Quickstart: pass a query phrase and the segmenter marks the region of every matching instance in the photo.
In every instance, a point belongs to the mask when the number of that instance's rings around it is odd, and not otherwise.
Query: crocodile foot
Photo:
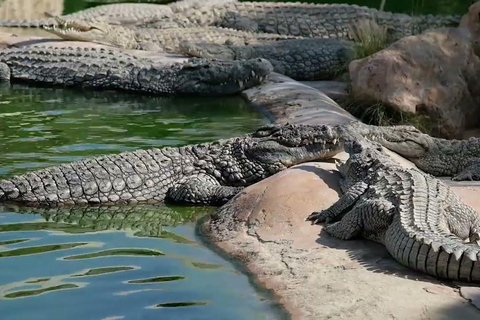
[[[476,163],[466,167],[456,175],[452,178],[452,180],[457,181],[479,181],[480,179],[480,163]]]

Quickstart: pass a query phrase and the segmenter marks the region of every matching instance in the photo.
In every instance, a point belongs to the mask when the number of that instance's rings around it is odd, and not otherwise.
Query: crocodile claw
[[[318,212],[314,212],[309,216],[308,216],[306,220],[308,221],[312,221],[312,224],[318,224],[324,222],[328,223],[332,221],[333,221],[333,219],[328,211],[329,210],[325,210]]]

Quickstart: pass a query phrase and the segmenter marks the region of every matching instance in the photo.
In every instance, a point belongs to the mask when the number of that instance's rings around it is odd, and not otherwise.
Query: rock
[[[480,55],[480,18],[479,20],[480,14],[480,1],[475,3],[470,6],[468,11],[461,19],[459,26],[459,28],[464,28],[468,30],[471,34],[474,51],[477,55]]]
[[[339,81],[299,81],[299,83],[309,86],[318,90],[322,92],[332,99],[337,102],[341,102],[346,101],[349,97],[348,86],[349,86],[347,82]]]
[[[284,305],[294,319],[337,319],[341,320],[360,319],[382,320],[387,319],[479,319],[480,312],[458,294],[458,289],[445,285],[439,280],[404,267],[392,258],[383,246],[370,241],[362,240],[343,241],[334,238],[322,231],[322,226],[310,224],[304,220],[312,211],[326,208],[338,199],[339,193],[338,180],[339,176],[333,163],[305,163],[281,172],[247,188],[221,208],[212,221],[202,224],[204,235],[213,239],[216,246],[242,262],[247,269],[255,275],[255,281],[265,288],[273,290],[280,303]],[[338,155],[344,161],[346,153]]]
[[[449,138],[461,138],[465,130],[477,126],[480,122],[480,58],[475,55],[470,34],[465,28],[443,28],[435,30],[428,31],[420,35],[403,38],[387,48],[364,59],[352,61],[349,66],[353,99],[373,104],[379,102],[401,111],[422,114],[428,118],[434,135]]]
[[[352,115],[340,107],[337,103],[322,92],[278,73],[272,73],[265,84],[248,89],[242,92],[242,96],[249,102],[255,106],[259,106],[266,115],[277,123],[310,124],[342,124],[356,120]]]
[[[468,300],[478,309],[480,309],[480,288],[478,287],[467,286],[463,286],[460,289],[461,296]]]

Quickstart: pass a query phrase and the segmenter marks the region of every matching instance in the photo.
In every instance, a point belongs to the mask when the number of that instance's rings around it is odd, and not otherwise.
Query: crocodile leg
[[[373,240],[378,240],[380,237],[374,235],[383,234],[388,228],[391,222],[392,217],[395,211],[395,207],[391,202],[384,200],[367,200],[355,206],[351,211],[347,212],[341,220],[325,227],[325,231],[334,237],[345,240],[353,238],[357,236],[362,235],[366,238]]]
[[[365,192],[368,188],[367,184],[363,182],[360,182],[355,184],[351,187],[341,196],[339,200],[330,207],[322,211],[318,212],[313,212],[307,219],[307,220],[317,224],[323,222],[330,222],[336,220],[343,213],[347,210],[354,206],[358,200]]]
[[[242,190],[242,187],[223,186],[218,183],[218,181],[207,175],[201,174],[195,177],[179,183],[169,189],[166,196],[166,200],[169,200],[175,203],[191,204],[198,205],[220,205],[225,203]]]
[[[476,158],[475,161],[471,161],[471,164],[467,166],[456,175],[451,179],[455,181],[473,180],[477,181],[480,180],[480,159]]]

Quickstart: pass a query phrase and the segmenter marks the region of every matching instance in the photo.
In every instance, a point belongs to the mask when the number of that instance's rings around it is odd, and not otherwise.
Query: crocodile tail
[[[400,219],[396,217],[386,233],[385,240],[385,245],[390,254],[399,262],[408,267],[428,274],[435,277],[446,279],[480,283],[480,246],[472,243],[466,243],[457,237],[447,234],[438,234],[434,235],[430,234],[422,236],[421,234],[411,235],[407,234],[401,226]]]
[[[50,18],[45,19],[25,20],[0,20],[0,27],[12,27],[31,28],[40,28],[46,26],[52,26],[57,24],[55,20],[51,18]]]

